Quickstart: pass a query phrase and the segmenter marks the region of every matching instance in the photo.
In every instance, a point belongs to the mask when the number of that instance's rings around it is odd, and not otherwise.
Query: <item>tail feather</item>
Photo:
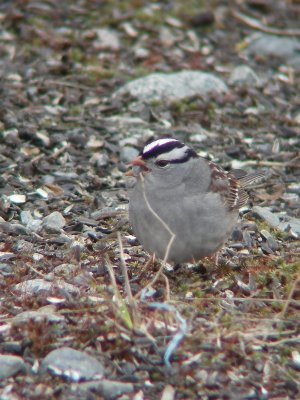
[[[237,178],[242,187],[244,187],[246,188],[259,181],[265,178],[266,176],[264,172],[260,172],[258,171],[256,172],[250,173],[242,177],[238,178]]]

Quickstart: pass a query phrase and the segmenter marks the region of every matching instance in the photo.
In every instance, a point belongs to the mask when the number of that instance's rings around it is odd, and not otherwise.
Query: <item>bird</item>
[[[136,237],[146,251],[167,262],[178,264],[199,261],[206,257],[212,256],[218,252],[230,235],[237,223],[240,208],[247,203],[248,195],[245,189],[258,179],[265,175],[261,172],[256,172],[240,176],[233,170],[228,172],[215,163],[199,156],[193,148],[172,137],[164,137],[152,141],[144,146],[140,154],[130,162],[132,168],[129,174],[135,177],[135,184],[129,196],[129,219]]]

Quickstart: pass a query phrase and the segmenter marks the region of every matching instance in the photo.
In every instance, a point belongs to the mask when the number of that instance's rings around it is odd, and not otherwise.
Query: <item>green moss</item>
[[[76,116],[81,114],[82,112],[82,106],[80,105],[74,105],[69,107],[69,114],[73,116]]]
[[[173,15],[179,19],[181,19],[183,15],[193,16],[198,14],[206,8],[210,6],[211,6],[212,1],[199,0],[187,0],[183,2],[181,1],[175,1],[173,7]]]
[[[197,289],[193,291],[193,296],[196,298],[202,298],[206,295],[205,294],[201,289]]]
[[[85,55],[83,51],[83,50],[78,47],[72,47],[69,51],[68,55],[69,55],[70,60],[76,62],[80,62],[80,63],[85,59]]]

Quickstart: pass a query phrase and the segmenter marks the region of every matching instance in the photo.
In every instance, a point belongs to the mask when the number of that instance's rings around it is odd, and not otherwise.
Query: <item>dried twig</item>
[[[263,32],[266,33],[274,35],[287,36],[300,36],[300,30],[296,29],[291,29],[283,30],[266,26],[259,21],[252,17],[250,17],[244,14],[232,9],[231,12],[232,16],[237,19],[241,22],[248,26],[252,28]]]
[[[144,290],[154,285],[157,281],[162,273],[168,259],[171,247],[174,241],[176,236],[167,224],[163,220],[155,211],[150,204],[147,197],[145,189],[144,181],[144,177],[140,174],[143,190],[143,196],[147,206],[151,213],[155,216],[165,229],[169,232],[170,236],[170,240],[167,245],[165,255],[161,265],[158,271],[155,275],[154,278],[141,290]],[[135,297],[139,296],[142,292],[140,291]]]
[[[41,276],[44,280],[46,277],[46,275],[40,272],[35,268],[31,265],[29,264],[31,263],[27,263],[28,268],[35,272],[38,276]]]
[[[137,325],[139,320],[140,320],[139,315],[139,314],[136,302],[131,290],[130,283],[128,275],[127,268],[124,257],[123,246],[121,238],[120,232],[117,232],[118,241],[119,245],[120,253],[121,267],[124,279],[124,283],[126,294],[127,294],[128,302],[130,306],[132,311],[131,316],[135,327]]]
[[[73,82],[69,82],[60,80],[55,80],[45,79],[47,80],[42,80],[41,83],[48,87],[55,86],[53,85],[60,86],[68,87],[72,88],[87,91],[95,91],[95,88],[96,87],[79,84]]]
[[[166,300],[169,301],[170,301],[170,286],[169,281],[166,275],[164,274],[162,274],[163,279],[164,278],[166,286]]]
[[[293,159],[285,162],[274,161],[254,160],[250,160],[242,162],[240,162],[241,167],[246,166],[258,166],[277,167],[283,167],[281,168],[288,167],[300,167],[300,163],[295,162],[299,160],[299,156],[298,156]]]
[[[294,282],[289,293],[288,297],[285,301],[284,307],[283,308],[279,316],[283,318],[285,315],[289,306],[293,301],[292,297],[293,297],[295,291],[297,286],[300,282],[300,273],[299,273],[296,280]]]
[[[112,266],[108,257],[105,257],[106,261],[106,266],[108,270],[116,299],[118,306],[118,310],[117,308],[116,313],[120,316],[127,326],[127,328],[131,329],[133,328],[133,324],[127,307],[125,301],[122,297],[119,290],[116,280],[114,272]]]

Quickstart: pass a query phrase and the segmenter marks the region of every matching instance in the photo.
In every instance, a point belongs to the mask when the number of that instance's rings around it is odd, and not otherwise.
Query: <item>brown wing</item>
[[[232,211],[237,210],[244,205],[245,205],[248,199],[248,196],[246,192],[243,188],[243,186],[233,173],[224,171],[221,167],[209,161],[209,165],[211,169],[211,182],[208,190],[219,193],[223,197],[224,201],[227,205],[228,209]]]
[[[246,188],[255,182],[265,177],[265,174],[262,172],[256,172],[248,174],[239,172],[238,174],[234,171],[227,172],[217,165],[212,162],[208,162],[211,169],[211,182],[209,188],[211,191],[220,193],[226,203],[229,210],[237,210],[242,207],[247,203],[248,199],[248,195],[244,188]]]

